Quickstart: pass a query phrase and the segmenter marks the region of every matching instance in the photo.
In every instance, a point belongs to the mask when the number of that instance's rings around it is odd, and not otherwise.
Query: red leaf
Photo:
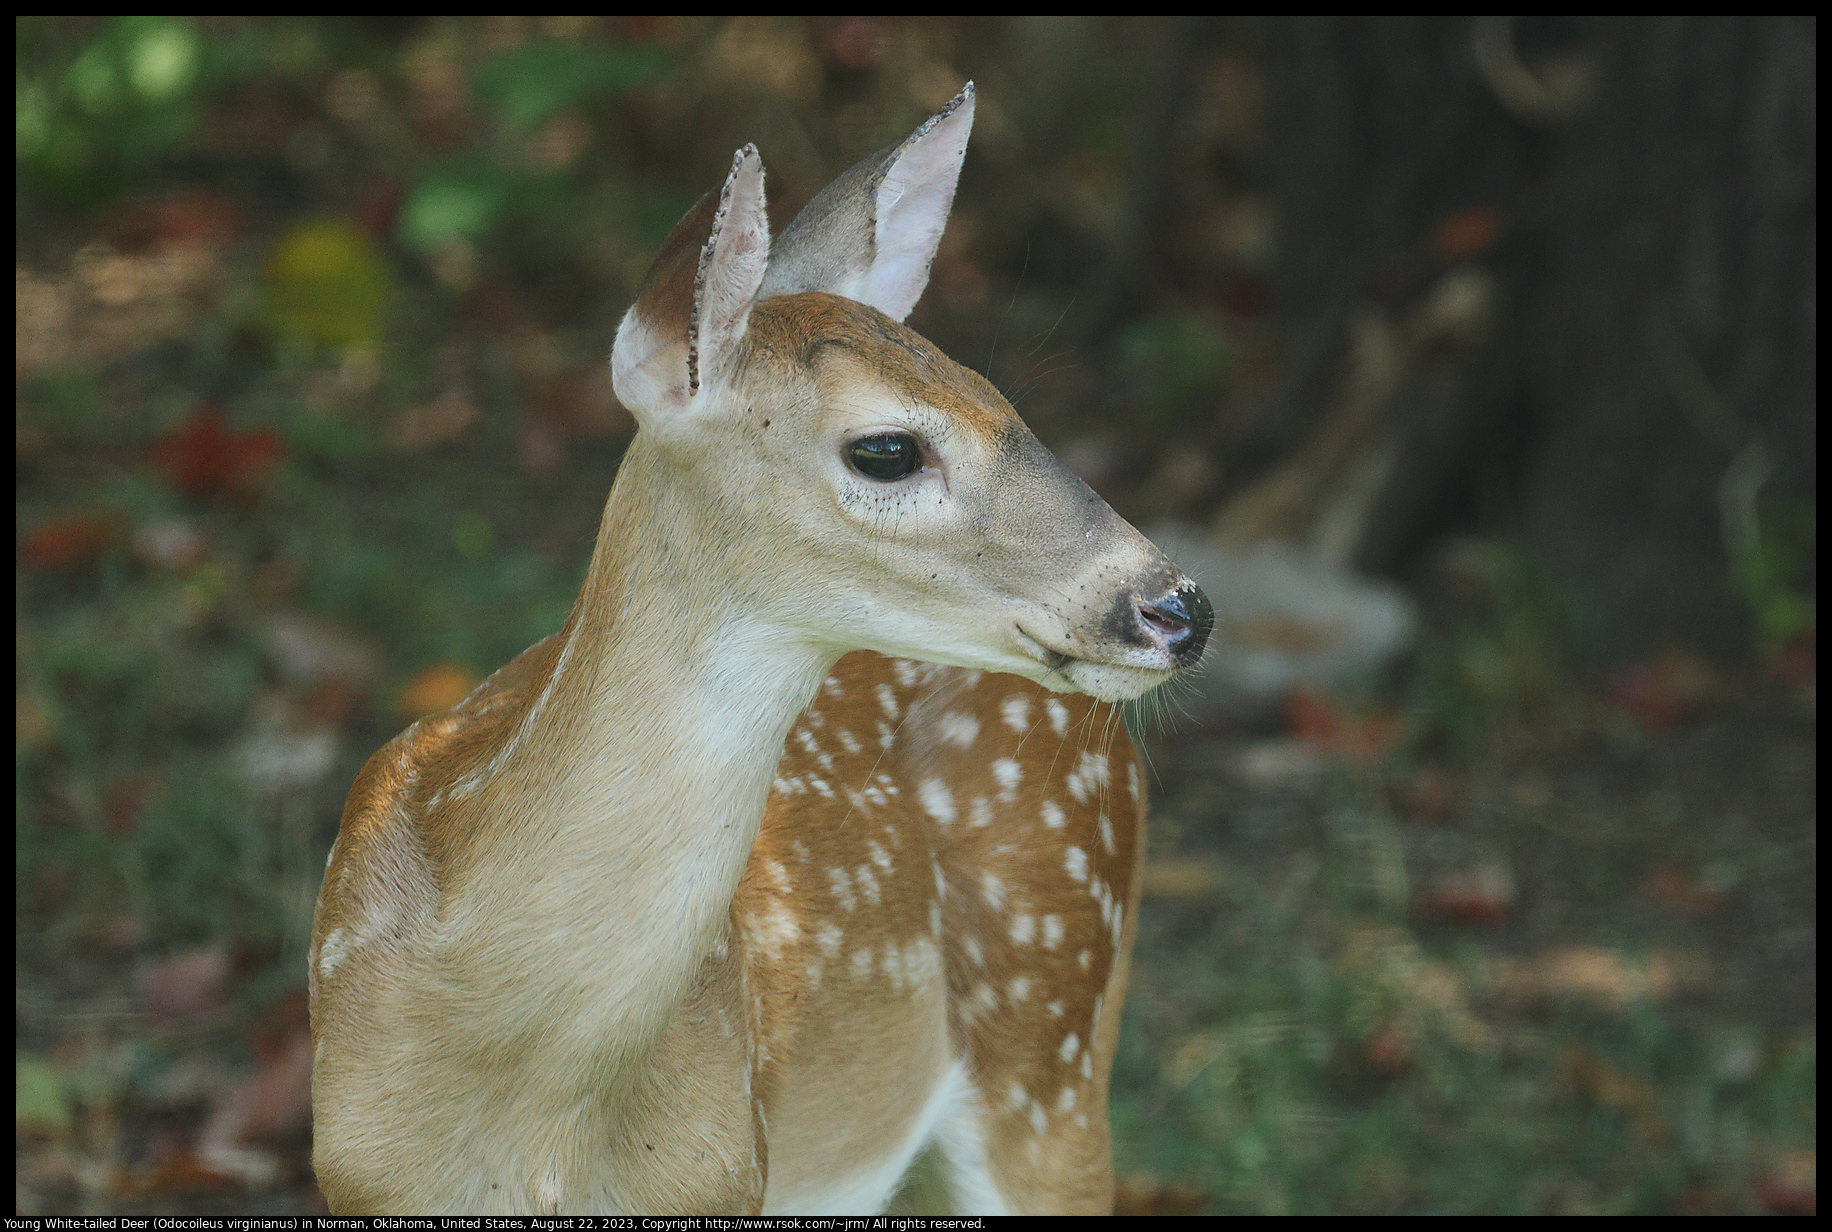
[[[27,570],[86,566],[94,563],[114,538],[117,525],[116,519],[110,516],[58,518],[41,525],[27,535],[20,549],[20,562]]]
[[[282,444],[272,432],[264,431],[241,433],[230,430],[216,405],[202,402],[183,426],[156,441],[151,448],[152,462],[170,475],[177,488],[198,499],[224,494],[247,502],[257,497],[274,467],[285,456]]]
[[[1695,653],[1682,648],[1671,648],[1618,672],[1611,682],[1610,701],[1649,732],[1669,731],[1695,716],[1723,689],[1721,678],[1711,664]]]
[[[1434,230],[1431,243],[1436,256],[1446,264],[1461,264],[1477,258],[1492,245],[1502,232],[1501,215],[1491,207],[1473,207],[1443,220]]]
[[[1412,1070],[1413,1064],[1410,1046],[1407,1040],[1390,1026],[1369,1039],[1365,1045],[1368,1062],[1381,1073],[1392,1075],[1404,1074]]]
[[[1328,698],[1305,690],[1297,690],[1286,701],[1287,716],[1294,736],[1354,761],[1367,762],[1377,761],[1393,748],[1404,733],[1403,717],[1397,709],[1390,709],[1359,717],[1347,714]]]

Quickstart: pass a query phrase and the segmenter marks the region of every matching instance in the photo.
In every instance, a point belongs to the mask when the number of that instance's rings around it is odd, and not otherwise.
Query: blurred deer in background
[[[564,628],[506,665],[456,708],[419,721],[370,759],[352,790],[318,903],[310,959],[317,1180],[337,1212],[878,1212],[893,1201],[916,1210],[1105,1212],[1113,1199],[1106,1102],[1138,897],[1144,787],[1115,702],[1136,697],[1198,661],[1212,620],[1202,592],[1038,443],[995,388],[901,324],[920,296],[949,211],[973,115],[971,85],[910,137],[841,175],[772,244],[757,151],[739,150],[725,184],[677,224],[618,330],[612,360],[616,392],[641,425],[613,484],[587,577]]]

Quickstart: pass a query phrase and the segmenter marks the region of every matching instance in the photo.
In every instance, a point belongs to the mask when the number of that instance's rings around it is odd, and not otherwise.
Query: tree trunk
[[[1495,276],[1501,291],[1493,331],[1433,378],[1431,399],[1395,398],[1396,461],[1367,521],[1355,559],[1366,569],[1404,573],[1441,535],[1474,526],[1517,535],[1578,616],[1584,646],[1606,664],[1676,639],[1728,658],[1750,648],[1749,611],[1731,588],[1729,551],[1760,487],[1765,501],[1810,503],[1815,489],[1815,22],[1810,18],[1642,18],[1580,22],[1354,18],[1272,20],[1264,29],[1268,136],[1282,237],[1277,293],[1291,338],[1281,385],[1266,405],[1267,429],[1297,438],[1328,403],[1350,314],[1374,304],[1397,320],[1450,265],[1474,260]],[[1458,219],[1497,220],[1499,242],[1459,240]]]

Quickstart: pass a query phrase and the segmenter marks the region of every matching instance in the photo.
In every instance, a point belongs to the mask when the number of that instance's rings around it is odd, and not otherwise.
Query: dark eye
[[[920,467],[920,449],[914,437],[904,433],[888,433],[861,438],[847,446],[846,454],[853,467],[862,475],[881,482],[893,482],[914,473]]]

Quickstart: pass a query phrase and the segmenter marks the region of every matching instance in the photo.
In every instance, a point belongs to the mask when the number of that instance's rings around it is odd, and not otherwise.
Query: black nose
[[[1138,608],[1142,620],[1162,633],[1168,647],[1181,665],[1189,666],[1200,658],[1212,629],[1214,608],[1205,593],[1193,583],[1187,584],[1157,599],[1139,601]]]

